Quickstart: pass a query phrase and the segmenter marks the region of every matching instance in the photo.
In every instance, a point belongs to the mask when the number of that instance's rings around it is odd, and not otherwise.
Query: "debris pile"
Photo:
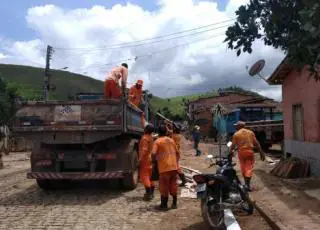
[[[284,178],[302,178],[310,176],[310,167],[309,163],[305,160],[294,157],[292,157],[280,161],[270,172],[272,175]]]
[[[185,186],[186,187],[181,189],[181,193],[180,197],[185,198],[190,198],[195,199],[197,198],[195,189],[197,184],[196,183],[193,179],[193,176],[197,174],[199,174],[202,172],[193,169],[182,166],[180,166],[184,173],[187,181],[188,181]]]

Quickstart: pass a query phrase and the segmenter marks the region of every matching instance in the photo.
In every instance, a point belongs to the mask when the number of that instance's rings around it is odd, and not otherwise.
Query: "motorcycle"
[[[208,155],[208,159],[211,163],[209,167],[217,166],[216,174],[202,174],[194,175],[193,178],[197,184],[196,190],[197,194],[197,198],[201,200],[201,212],[205,223],[209,229],[225,229],[224,218],[224,209],[240,209],[246,211],[250,216],[253,212],[253,205],[249,199],[249,193],[245,185],[242,184],[239,179],[233,166],[237,164],[233,163],[228,151],[227,157],[213,157],[212,155]],[[230,148],[231,142],[226,145]]]

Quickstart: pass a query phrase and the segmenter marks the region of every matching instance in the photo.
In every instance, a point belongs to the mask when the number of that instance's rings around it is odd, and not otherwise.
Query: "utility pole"
[[[53,51],[53,48],[49,45],[47,46],[46,57],[46,65],[44,75],[44,96],[43,94],[44,101],[48,101],[49,95],[49,91],[51,87],[50,76],[51,76],[50,69],[50,63]]]

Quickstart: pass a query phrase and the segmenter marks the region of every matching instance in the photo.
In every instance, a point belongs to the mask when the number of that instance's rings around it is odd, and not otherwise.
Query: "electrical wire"
[[[233,21],[236,19],[231,19],[229,20],[223,21],[199,27],[170,34],[155,37],[136,41],[124,43],[114,44],[111,46],[90,47],[84,48],[68,48],[54,47],[55,50],[94,50],[99,49],[97,50],[104,49],[111,49],[129,47],[134,45],[132,44],[148,41],[157,40],[155,39],[170,37],[170,36],[180,34],[197,30],[205,28],[216,25],[222,24],[228,22]],[[190,36],[196,34],[202,33],[218,29],[230,26],[229,24],[223,26],[210,29],[189,34],[190,35],[184,35],[173,38],[162,40],[160,41],[164,41],[178,38]],[[149,43],[144,43],[147,44],[151,44],[155,42],[147,42]],[[142,44],[137,44],[139,45],[135,45],[135,46],[139,46]]]
[[[87,66],[79,69],[84,69],[101,67],[105,67],[110,65],[117,64],[121,62],[129,61],[133,60],[136,61],[140,59],[150,57],[159,53],[165,52],[170,50],[178,48],[184,46],[190,45],[196,43],[213,39],[223,35],[225,34],[218,34],[218,35],[203,39],[199,39],[191,42],[180,44],[174,46],[159,50],[146,54],[135,56],[124,59],[119,60],[104,64],[98,65],[95,64]],[[221,45],[220,43],[219,46]]]

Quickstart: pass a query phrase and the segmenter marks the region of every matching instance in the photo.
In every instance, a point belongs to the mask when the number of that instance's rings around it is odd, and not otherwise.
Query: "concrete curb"
[[[286,228],[280,223],[272,219],[266,208],[266,207],[258,202],[254,201],[250,200],[256,209],[259,213],[267,222],[270,227],[274,230],[285,230],[288,228]]]

